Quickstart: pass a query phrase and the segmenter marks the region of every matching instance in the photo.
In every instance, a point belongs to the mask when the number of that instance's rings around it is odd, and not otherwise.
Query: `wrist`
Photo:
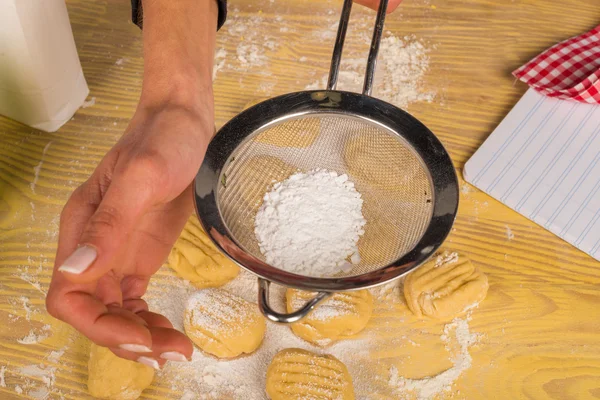
[[[168,104],[180,106],[192,110],[200,107],[204,112],[208,104],[212,115],[212,73],[218,14],[217,3],[213,0],[155,0],[144,3],[144,76],[140,103],[152,107]]]
[[[159,74],[145,74],[140,101],[140,105],[149,108],[162,108],[166,106],[176,106],[185,108],[194,111],[210,112],[212,116],[213,109],[213,101],[212,80],[200,75],[192,68],[172,68]]]

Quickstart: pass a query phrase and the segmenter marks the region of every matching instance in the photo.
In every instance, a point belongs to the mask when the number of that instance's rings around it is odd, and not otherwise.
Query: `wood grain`
[[[40,376],[31,377],[21,371],[22,366],[43,365],[57,376],[49,398],[88,399],[86,388],[88,343],[71,328],[48,317],[44,307],[44,295],[49,283],[56,245],[59,211],[73,189],[87,178],[101,158],[120,136],[135,109],[142,80],[141,34],[130,22],[127,0],[67,0],[77,47],[95,105],[81,110],[58,133],[42,133],[0,116],[0,368],[6,366],[5,387],[0,386],[0,399],[31,398],[31,392],[46,386]],[[455,228],[445,244],[466,254],[490,277],[489,296],[473,314],[471,329],[483,336],[472,350],[473,364],[458,380],[453,390],[456,399],[600,399],[600,263],[461,181],[461,204]],[[460,176],[463,165],[524,92],[526,88],[511,77],[510,72],[552,44],[593,28],[600,20],[600,2],[575,0],[405,0],[399,10],[388,18],[385,28],[397,36],[414,35],[432,47],[430,65],[423,87],[438,92],[433,103],[412,103],[408,110],[434,131],[448,148]],[[215,83],[216,123],[221,126],[253,99],[301,90],[327,73],[333,40],[318,33],[336,22],[341,1],[304,0],[264,2],[231,0],[229,21],[218,35],[218,48],[226,49],[229,66],[218,71]],[[394,399],[399,397],[386,385],[389,365],[396,365],[405,377],[418,378],[439,372],[450,366],[439,338],[444,324],[414,319],[398,296],[392,304],[381,299],[366,333],[387,345],[372,352],[373,370],[384,379],[373,384],[379,388],[369,393],[359,393],[359,398]],[[244,68],[236,60],[237,44],[275,42],[264,67]],[[366,50],[356,39],[370,26],[374,13],[355,6],[347,45],[350,52]],[[181,398],[166,381],[157,379],[144,399]],[[156,287],[169,288],[172,272],[163,268],[155,277]],[[16,342],[31,333],[48,337],[37,344],[24,345]],[[59,361],[50,352],[64,350]],[[510,229],[515,237],[509,240],[506,229]],[[17,385],[24,391],[22,396],[17,395]],[[245,26],[247,31],[236,31],[235,27]]]

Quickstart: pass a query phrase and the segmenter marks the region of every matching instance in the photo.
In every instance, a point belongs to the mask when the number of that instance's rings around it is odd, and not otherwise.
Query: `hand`
[[[380,2],[379,0],[353,0],[357,3],[375,10],[377,10]],[[390,13],[394,11],[399,5],[402,1],[403,0],[389,0],[387,9],[387,13]]]
[[[182,362],[191,357],[193,346],[184,334],[176,330],[164,316],[150,312],[146,303],[141,297],[145,292],[150,278],[162,265],[193,209],[191,183],[201,163],[214,128],[212,94],[204,97],[204,105],[191,109],[169,103],[149,106],[141,104],[122,138],[106,155],[87,182],[75,190],[61,214],[59,241],[53,276],[47,298],[47,309],[51,315],[70,324],[98,345],[108,347],[120,357],[138,361],[157,367],[169,359]]]

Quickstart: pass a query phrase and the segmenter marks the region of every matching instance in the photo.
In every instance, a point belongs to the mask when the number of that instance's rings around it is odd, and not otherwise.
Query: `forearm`
[[[212,113],[212,105],[203,104],[212,100],[212,73],[218,14],[218,8],[215,0],[143,0],[144,26],[143,32],[144,52],[144,74],[141,103],[149,107],[160,106],[166,102],[174,103],[190,108],[209,106]]]

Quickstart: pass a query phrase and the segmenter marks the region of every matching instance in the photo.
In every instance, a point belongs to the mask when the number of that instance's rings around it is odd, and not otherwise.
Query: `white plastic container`
[[[70,119],[85,100],[89,92],[77,53],[64,0],[0,0],[0,114],[35,128],[49,132],[54,132]]]

